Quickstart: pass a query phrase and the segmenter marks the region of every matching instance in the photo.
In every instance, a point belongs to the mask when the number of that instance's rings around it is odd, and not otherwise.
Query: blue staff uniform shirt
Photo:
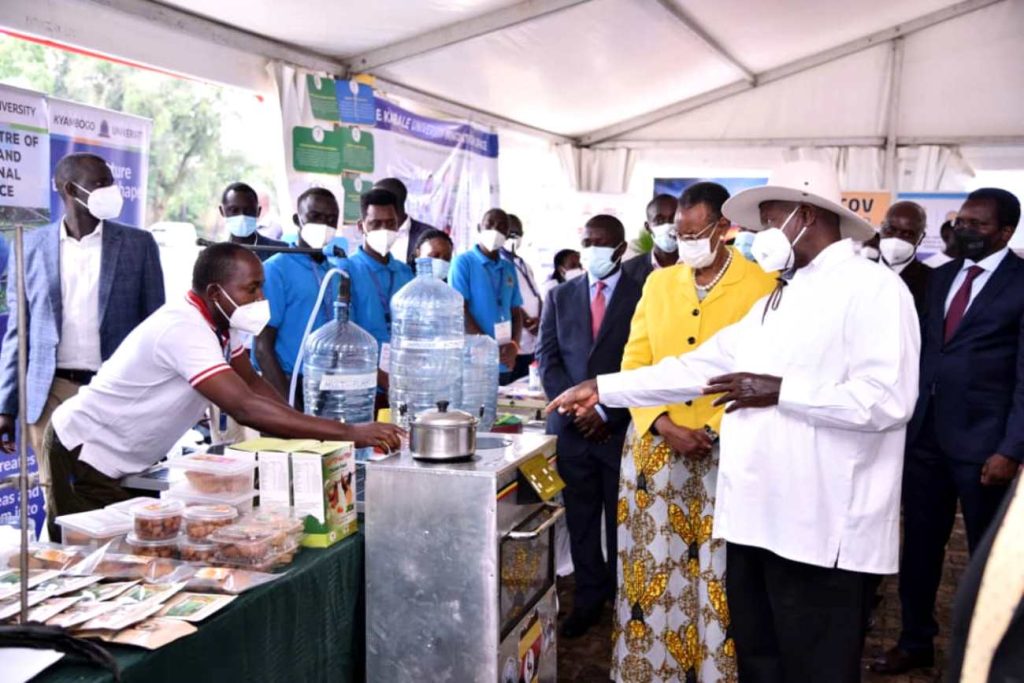
[[[515,267],[510,261],[500,258],[493,260],[487,257],[477,245],[470,250],[456,256],[451,265],[448,283],[461,294],[466,301],[468,310],[483,332],[495,338],[495,324],[512,320],[512,308],[521,307],[523,303]],[[502,371],[509,370],[502,364]]]
[[[270,302],[271,315],[268,325],[277,329],[275,354],[282,370],[288,374],[292,373],[305,329],[317,298],[321,284],[330,268],[326,260],[318,264],[310,255],[281,253],[267,260],[264,264],[265,282],[263,288],[264,296]],[[314,331],[333,319],[333,305],[338,295],[338,283],[336,275],[326,292],[312,329]],[[254,366],[259,367],[253,350],[252,357]]]
[[[360,246],[354,254],[342,263],[342,267],[351,275],[351,295],[350,320],[370,334],[378,341],[379,348],[390,342],[391,334],[390,302],[393,296],[405,285],[413,279],[413,273],[408,265],[388,255],[387,262],[382,264],[369,254]]]

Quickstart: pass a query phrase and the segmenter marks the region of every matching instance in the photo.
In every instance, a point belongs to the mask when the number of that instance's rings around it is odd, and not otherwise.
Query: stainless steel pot
[[[439,401],[436,409],[420,412],[413,417],[410,424],[410,444],[413,457],[420,460],[433,461],[449,461],[471,458],[476,452],[476,431],[479,419],[461,410],[448,410],[448,401]]]

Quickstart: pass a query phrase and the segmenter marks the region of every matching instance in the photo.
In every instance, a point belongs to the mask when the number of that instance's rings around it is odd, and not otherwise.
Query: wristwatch
[[[709,426],[705,425],[703,429],[705,433],[711,440],[712,444],[718,443],[719,439],[719,433]]]

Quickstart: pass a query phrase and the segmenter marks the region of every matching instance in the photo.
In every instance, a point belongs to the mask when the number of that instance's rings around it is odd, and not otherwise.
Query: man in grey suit
[[[112,222],[120,214],[123,199],[105,160],[92,154],[74,154],[64,157],[56,166],[54,181],[64,203],[64,219],[24,235],[27,339],[28,343],[27,408],[28,435],[37,457],[48,512],[53,509],[50,491],[50,468],[43,455],[42,438],[54,410],[91,380],[103,361],[109,358],[126,336],[164,302],[165,296],[157,243],[148,232]],[[17,302],[12,258],[8,289],[9,323],[0,352],[0,447],[12,451],[17,411]],[[50,520],[51,537],[56,530]]]

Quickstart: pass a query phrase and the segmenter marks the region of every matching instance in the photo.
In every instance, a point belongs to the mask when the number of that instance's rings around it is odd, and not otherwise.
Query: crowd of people
[[[560,626],[564,638],[582,637],[613,605],[612,677],[620,681],[844,682],[861,680],[863,641],[882,575],[898,572],[903,627],[899,642],[870,665],[879,674],[897,674],[934,664],[935,599],[958,504],[977,563],[967,575],[948,669],[957,681],[1018,665],[1020,648],[1001,647],[1020,597],[1019,543],[1008,542],[1024,514],[1012,487],[1024,455],[1024,262],[1007,248],[1021,215],[1018,200],[993,187],[972,192],[942,234],[945,250],[922,262],[916,253],[927,231],[927,214],[917,203],[897,202],[877,228],[843,207],[835,171],[813,161],[783,164],[765,185],[732,196],[718,183],[696,182],[677,197],[658,195],[649,203],[643,228],[654,244],[650,252],[627,259],[626,227],[613,215],[596,215],[586,223],[580,243],[556,252],[551,278],[539,283],[521,253],[524,228],[519,218],[496,207],[481,216],[473,245],[457,254],[450,235],[406,214],[407,189],[396,177],[380,180],[360,198],[361,245],[344,254],[332,250],[341,214],[336,196],[324,188],[310,188],[296,199],[297,249],[260,234],[260,197],[244,182],[226,186],[219,207],[230,238],[200,253],[187,296],[166,302],[157,243],[149,233],[117,224],[122,202],[107,164],[92,154],[72,154],[57,164],[54,181],[64,203],[62,218],[25,236],[26,328],[18,327],[13,287],[9,296],[10,321],[0,354],[0,438],[12,448],[17,414],[17,338],[28,339],[27,424],[46,499],[50,537],[60,538],[52,518],[127,499],[120,478],[152,467],[212,404],[244,425],[276,436],[352,440],[359,446],[397,449],[403,431],[385,423],[343,424],[303,414],[301,392],[289,402],[289,387],[309,318],[317,328],[330,320],[337,282],[314,308],[329,269],[338,267],[350,276],[351,320],[374,337],[385,355],[390,341],[390,300],[421,268],[450,284],[465,300],[466,333],[491,335],[499,346],[502,383],[524,377],[535,360],[550,405],[547,429],[556,436],[575,579],[574,608]],[[384,362],[378,376],[378,405],[386,405],[388,379]],[[1014,581],[1009,598],[985,566]]]

